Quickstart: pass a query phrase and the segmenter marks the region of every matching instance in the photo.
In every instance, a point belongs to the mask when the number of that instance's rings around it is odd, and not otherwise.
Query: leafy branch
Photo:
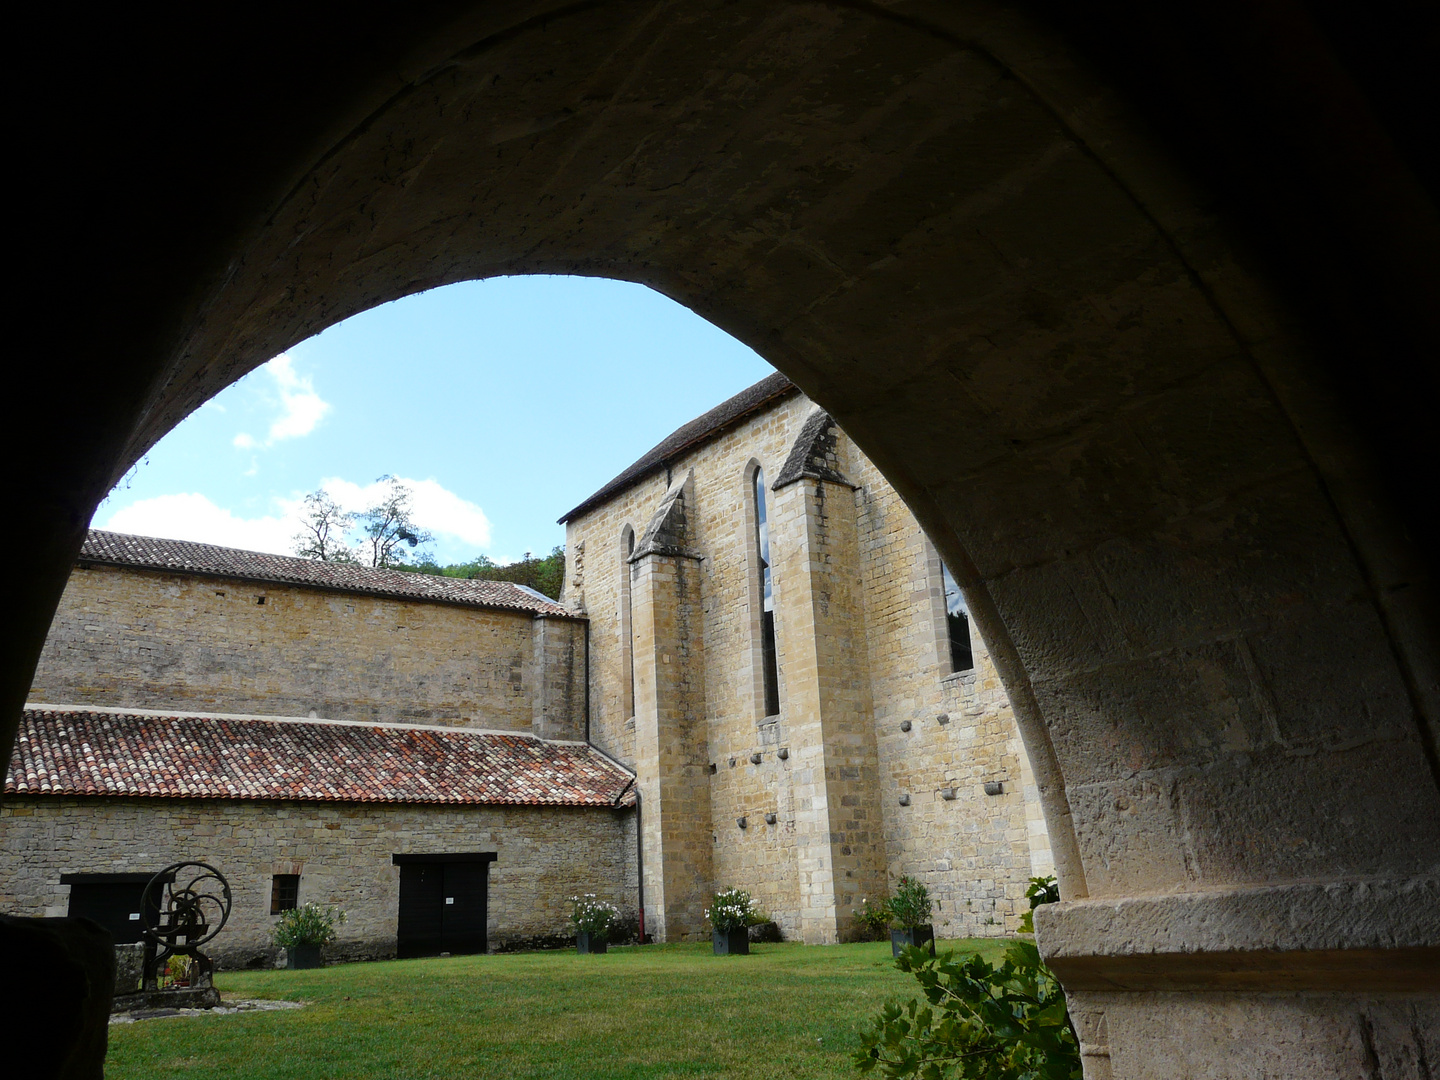
[[[1079,1045],[1068,1015],[1063,990],[1054,975],[1044,966],[1033,942],[1013,941],[998,968],[977,954],[958,959],[950,951],[935,959],[922,950],[909,946],[896,961],[898,969],[915,975],[927,1004],[888,1002],[863,1038],[853,1060],[862,1073],[880,1072],[884,1077],[917,1077],[921,1080],[1081,1080]]]

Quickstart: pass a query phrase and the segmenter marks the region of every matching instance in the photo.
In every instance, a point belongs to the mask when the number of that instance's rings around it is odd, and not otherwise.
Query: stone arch
[[[1419,995],[1436,879],[1440,856],[1435,628],[1419,499],[1404,478],[1434,483],[1419,447],[1434,382],[1412,381],[1386,356],[1434,354],[1434,205],[1301,13],[1265,25],[1319,82],[1313,102],[1252,91],[1283,134],[1313,116],[1317,137],[1286,142],[1288,176],[1325,176],[1289,199],[1327,207],[1338,253],[1311,274],[1225,198],[1239,191],[1191,166],[1204,136],[1173,153],[1148,125],[1134,87],[1145,66],[1088,59],[1064,26],[988,2],[651,4],[612,3],[501,3],[395,17],[354,43],[336,26],[296,24],[292,38],[323,53],[291,94],[245,80],[282,49],[240,37],[206,52],[183,96],[196,122],[80,138],[71,189],[57,188],[55,221],[118,205],[131,217],[91,223],[91,277],[52,311],[65,361],[8,411],[33,568],[15,589],[8,726],[85,525],[103,492],[165,432],[217,390],[294,342],[370,305],[452,281],[521,271],[602,274],[653,285],[754,346],[829,411],[905,497],[961,583],[1010,694],[1037,772],[1066,899],[1091,898],[1041,920],[1044,947],[1081,1002],[1109,1020],[1084,1030],[1096,1062],[1117,1045],[1116,1075],[1141,1072],[1126,1047],[1170,1045],[1194,1073],[1229,1052],[1185,1041],[1213,1007],[1184,990],[1228,991],[1257,1033],[1293,1007],[1253,996],[1282,988],[1325,992],[1313,1074],[1339,1073],[1382,970]],[[1273,58],[1120,26],[1119,50],[1143,35],[1202,65],[1166,84],[1182,96],[1231,63],[1258,79]],[[191,54],[137,23],[135,46],[107,49],[144,72]],[[150,88],[91,59],[104,98],[141,118]],[[1327,372],[1327,348],[1344,361],[1357,399],[1392,402],[1403,424],[1350,410]],[[1385,207],[1384,216],[1328,197],[1333,182]],[[1226,102],[1173,112],[1199,125]],[[1237,40],[1271,39],[1235,14]]]

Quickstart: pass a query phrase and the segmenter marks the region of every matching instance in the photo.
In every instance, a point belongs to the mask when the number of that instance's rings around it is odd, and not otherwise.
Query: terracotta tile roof
[[[122,711],[26,709],[3,790],[8,795],[114,796],[397,803],[604,806],[633,804],[630,774],[586,744],[549,742],[528,735],[312,721],[147,715]]]
[[[605,502],[648,475],[660,469],[697,445],[721,434],[747,417],[780,398],[799,391],[784,375],[777,372],[765,378],[673,432],[610,482],[557,520],[564,523]]]
[[[547,616],[576,618],[575,613],[536,591],[514,583],[450,578],[349,564],[324,562],[186,541],[147,537],[90,529],[76,565],[103,564],[232,578],[273,584],[298,585],[335,591],[520,611]]]

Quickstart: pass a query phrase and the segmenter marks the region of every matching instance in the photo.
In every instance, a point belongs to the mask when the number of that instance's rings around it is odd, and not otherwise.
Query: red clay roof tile
[[[144,715],[115,711],[26,709],[4,787],[6,795],[114,796],[399,803],[603,806],[632,805],[631,775],[586,744],[548,742],[529,735],[309,721]]]

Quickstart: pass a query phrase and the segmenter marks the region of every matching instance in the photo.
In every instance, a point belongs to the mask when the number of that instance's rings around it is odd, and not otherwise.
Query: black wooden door
[[[397,957],[402,958],[456,954],[484,953],[487,949],[488,889],[489,859],[465,858],[447,862],[435,857],[397,857],[400,867],[399,915],[397,929]]]
[[[62,874],[61,883],[71,885],[67,914],[72,917],[81,916],[91,918],[110,932],[116,945],[142,941],[141,895],[152,875],[146,874]],[[151,900],[152,916],[156,905],[158,891]]]
[[[445,951],[443,926],[445,863],[414,863],[401,865],[398,927],[397,932],[397,956],[401,958],[433,956]]]
[[[487,946],[486,928],[487,916],[488,863],[472,862],[444,863],[445,881],[443,915],[443,950],[455,954],[484,953]]]

